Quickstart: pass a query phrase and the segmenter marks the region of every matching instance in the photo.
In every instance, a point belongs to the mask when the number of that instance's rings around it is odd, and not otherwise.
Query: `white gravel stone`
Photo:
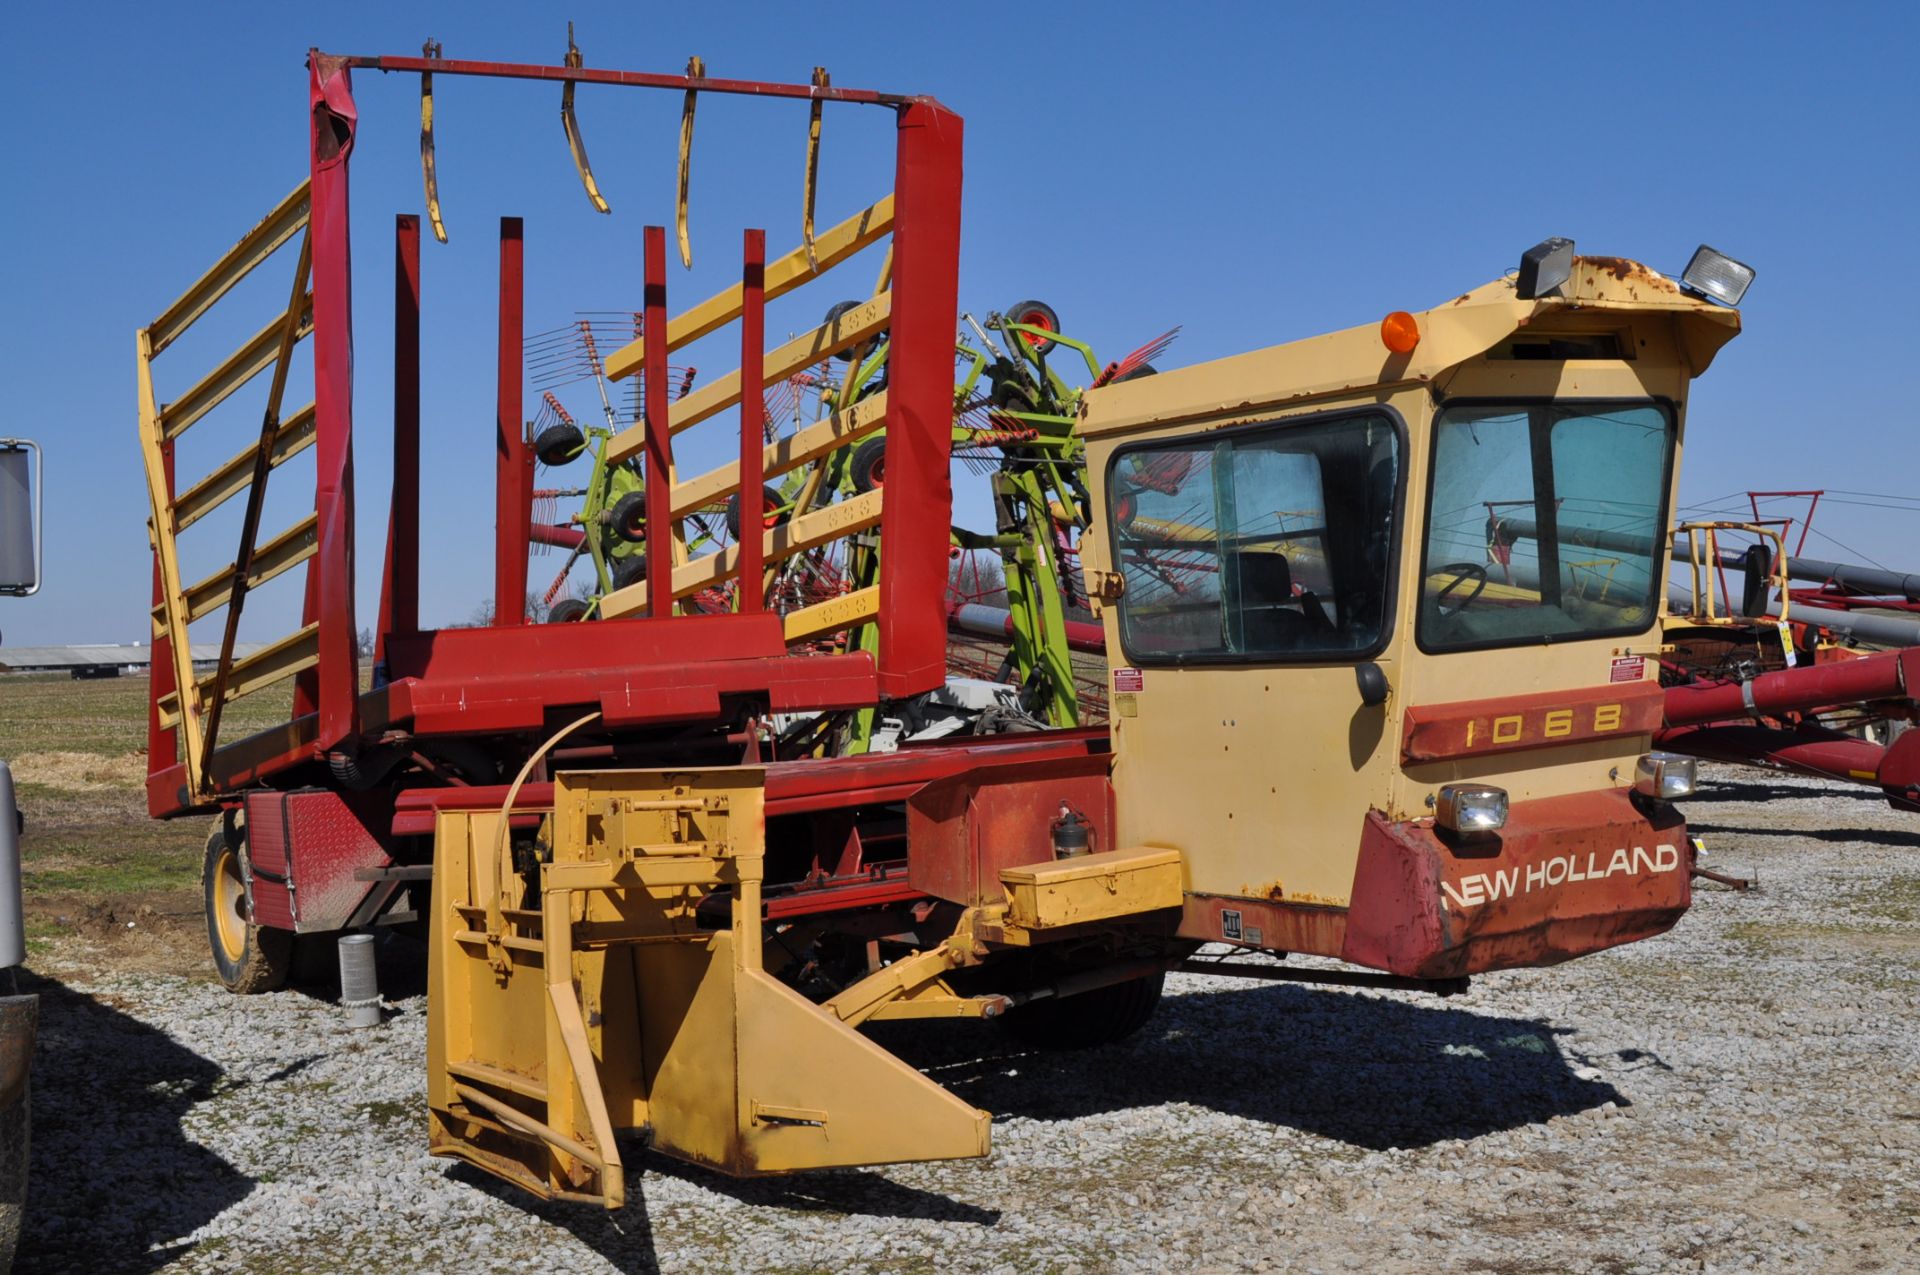
[[[203,981],[100,973],[47,991],[34,1084],[34,1175],[20,1265],[30,1271],[719,1271],[1077,1272],[1186,1270],[1583,1272],[1920,1270],[1920,818],[1891,811],[1866,792],[1709,767],[1712,784],[1686,808],[1721,871],[1759,874],[1757,893],[1702,885],[1693,911],[1671,935],[1553,968],[1486,976],[1454,1000],[1177,975],[1158,1016],[1131,1042],[1068,1056],[1017,1053],[989,1028],[892,1024],[876,1035],[966,1099],[997,1113],[989,1161],[899,1166],[740,1183],[635,1152],[622,1213],[540,1204],[479,1174],[424,1154],[424,998],[403,994],[380,1029],[352,1031],[337,1007],[295,991],[240,1000]],[[382,954],[385,985],[405,988],[396,941]]]

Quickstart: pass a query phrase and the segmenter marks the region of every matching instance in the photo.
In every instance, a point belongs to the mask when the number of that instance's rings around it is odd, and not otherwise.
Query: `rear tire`
[[[562,599],[554,604],[547,612],[546,623],[570,623],[585,620],[590,605],[587,601],[572,597]]]
[[[203,862],[203,901],[207,919],[210,948],[216,972],[229,992],[245,995],[278,990],[286,984],[291,969],[294,934],[256,925],[252,919],[250,891],[242,864],[245,851],[244,830],[237,830],[230,839],[224,819],[209,836]]]
[[[1139,1031],[1154,1014],[1163,993],[1164,973],[1156,974],[1094,989],[1064,998],[1050,998],[1021,1005],[1005,1013],[998,1021],[1009,1034],[1026,1045],[1049,1050],[1077,1050],[1115,1043]]]

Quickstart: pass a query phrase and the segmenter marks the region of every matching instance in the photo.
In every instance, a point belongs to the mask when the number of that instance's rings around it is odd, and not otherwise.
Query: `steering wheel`
[[[1447,617],[1459,614],[1474,602],[1485,589],[1488,581],[1485,565],[1471,562],[1458,562],[1438,567],[1437,572],[1450,574],[1453,578],[1439,590],[1435,598],[1436,607],[1440,616]],[[1450,609],[1444,603],[1469,579],[1475,582],[1473,590]]]

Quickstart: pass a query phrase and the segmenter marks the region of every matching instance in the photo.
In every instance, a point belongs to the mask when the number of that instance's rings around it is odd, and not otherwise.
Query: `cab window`
[[[1108,468],[1109,516],[1116,563],[1126,582],[1118,607],[1124,650],[1140,663],[1357,659],[1376,652],[1385,640],[1402,443],[1393,417],[1371,413],[1267,425],[1124,449]]]
[[[1642,401],[1613,403],[1510,403],[1449,406],[1436,415],[1430,505],[1424,546],[1417,637],[1422,650],[1444,651],[1641,633],[1654,622],[1664,552],[1665,508],[1674,440],[1673,419],[1665,406]]]

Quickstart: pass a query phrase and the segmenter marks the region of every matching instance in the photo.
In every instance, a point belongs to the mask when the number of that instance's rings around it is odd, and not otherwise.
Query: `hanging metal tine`
[[[690,156],[693,133],[697,91],[689,86],[685,94],[679,141],[678,175],[676,209],[676,228],[680,256],[684,267],[691,269],[691,251],[688,227],[688,202],[690,171]],[[689,59],[687,73],[689,80],[705,79],[706,70],[703,60],[697,54]]]
[[[437,184],[434,136],[434,109],[431,71],[423,71],[421,77],[421,131],[420,148],[428,216],[435,239],[444,245],[448,240],[441,213]],[[429,39],[423,45],[423,57],[435,61],[441,57],[442,45]]]
[[[819,150],[822,125],[823,99],[816,94],[811,98],[805,181],[803,196],[803,242],[810,270],[818,271],[815,251],[814,217],[817,186]],[[825,67],[817,66],[813,69],[812,84],[816,90],[830,87],[830,76]]]
[[[576,83],[569,79],[564,85],[561,115],[564,131],[572,159],[590,201],[599,213],[610,214],[610,205],[600,192],[590,164],[576,115],[574,102]],[[568,21],[568,48],[564,63],[569,68],[583,67],[583,59],[574,39],[573,23]]]

